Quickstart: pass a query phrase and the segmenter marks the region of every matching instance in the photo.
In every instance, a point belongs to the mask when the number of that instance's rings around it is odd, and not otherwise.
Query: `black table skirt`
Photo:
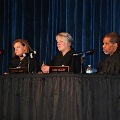
[[[17,74],[1,75],[0,78],[0,120],[120,120],[120,75],[116,75],[112,76],[113,75],[93,74],[83,74],[61,73],[53,73],[51,74]]]

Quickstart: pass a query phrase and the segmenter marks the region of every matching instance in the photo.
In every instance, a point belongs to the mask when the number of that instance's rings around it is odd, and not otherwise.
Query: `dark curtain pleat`
[[[1,76],[0,79],[0,119],[3,120],[74,120],[115,120],[119,120],[120,118],[120,82],[119,83],[120,76],[94,75],[85,75],[63,74],[58,74],[36,75],[26,75],[22,74],[20,75],[11,75]]]

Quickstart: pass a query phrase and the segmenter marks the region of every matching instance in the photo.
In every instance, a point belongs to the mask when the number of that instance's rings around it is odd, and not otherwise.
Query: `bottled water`
[[[86,68],[86,73],[93,73],[91,65],[88,65],[87,70]]]

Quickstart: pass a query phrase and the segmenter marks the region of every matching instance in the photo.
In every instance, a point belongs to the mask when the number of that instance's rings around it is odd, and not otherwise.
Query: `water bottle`
[[[87,70],[86,68],[86,73],[93,73],[91,65],[88,65]]]

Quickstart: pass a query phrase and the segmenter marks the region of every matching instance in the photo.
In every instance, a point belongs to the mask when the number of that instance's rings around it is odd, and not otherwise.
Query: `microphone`
[[[94,52],[94,50],[87,50],[89,51],[84,51],[80,53],[76,53],[72,55],[74,56],[81,56],[85,54],[86,55],[92,55]]]
[[[22,55],[23,57],[28,56],[31,58],[33,58],[33,55],[36,55],[36,51],[30,51],[29,53],[25,53]]]
[[[37,52],[35,51],[31,51],[28,53],[31,53],[35,55]]]
[[[1,56],[4,52],[4,50],[0,50],[0,54]]]

